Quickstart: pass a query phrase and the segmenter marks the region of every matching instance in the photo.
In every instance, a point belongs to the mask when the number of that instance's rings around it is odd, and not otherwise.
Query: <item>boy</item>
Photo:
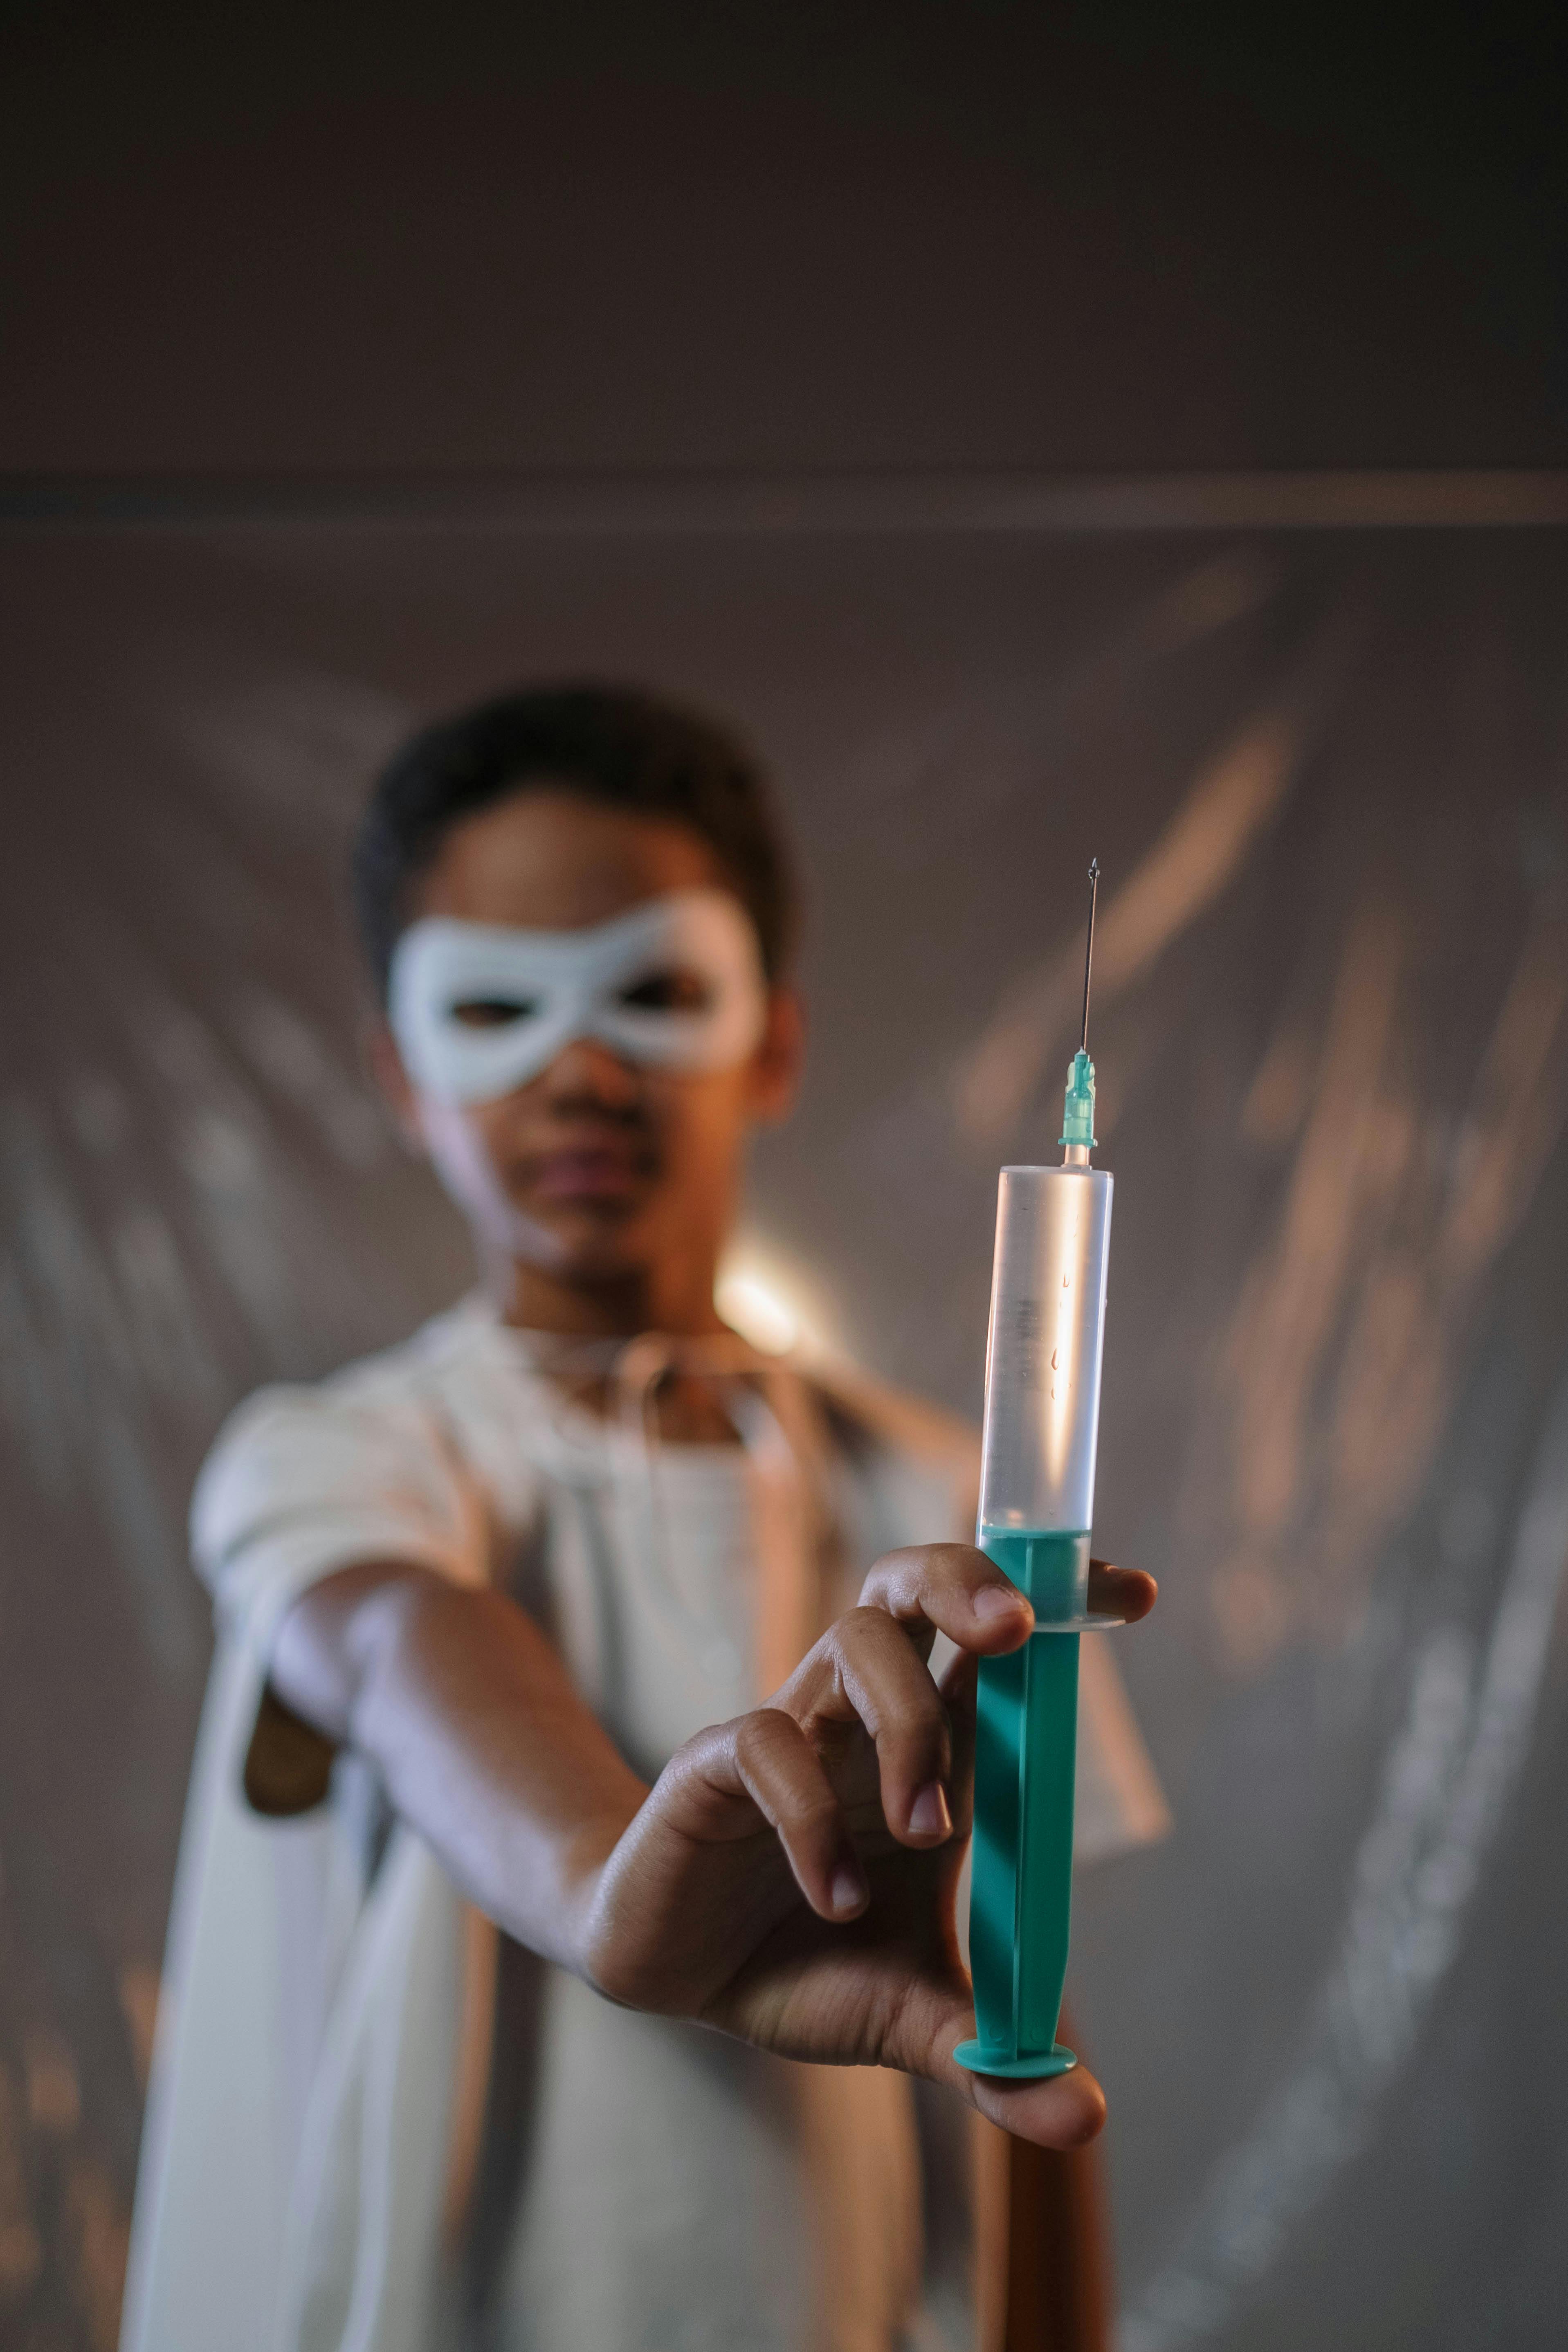
[[[455,2345],[570,2352],[747,2346],[889,2352],[923,2319],[921,2194],[958,2104],[915,2097],[911,2076],[937,2083],[1023,2137],[1063,2149],[1093,2136],[1103,2104],[1086,2071],[1029,2087],[973,2081],[948,2055],[973,2019],[952,1931],[971,1757],[973,1660],[1027,1638],[1029,1608],[979,1552],[923,1538],[973,1523],[973,1446],[962,1431],[855,1380],[812,1377],[753,1356],[720,1321],[712,1294],[751,1129],[787,1110],[801,1058],[801,1014],[786,982],[794,905],[759,776],[721,730],[643,696],[587,688],[511,696],[416,738],[382,778],[355,852],[358,909],[386,1013],[374,1050],[399,1118],[470,1223],[484,1286],[411,1341],[311,1391],[264,1391],[233,1419],[201,1475],[192,1527],[222,1632],[182,1857],[127,2299],[127,2352],[418,2352]],[[1090,1682],[1085,1772],[1124,1843],[1158,1811],[1134,1748],[1096,1751]],[[1100,1571],[1122,1614],[1149,1606],[1149,1580]]]

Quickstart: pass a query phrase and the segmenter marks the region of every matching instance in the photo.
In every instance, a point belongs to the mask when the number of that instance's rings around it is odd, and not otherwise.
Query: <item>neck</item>
[[[600,1277],[572,1275],[518,1259],[504,1259],[484,1269],[485,1286],[504,1320],[514,1327],[578,1338],[621,1338],[656,1329],[678,1337],[700,1337],[726,1328],[712,1300],[717,1262],[706,1255],[688,1266],[634,1270]]]

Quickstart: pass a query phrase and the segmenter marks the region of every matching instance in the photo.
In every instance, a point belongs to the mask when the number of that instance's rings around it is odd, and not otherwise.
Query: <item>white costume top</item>
[[[464,1582],[504,1584],[550,1628],[587,1700],[633,1765],[649,1779],[683,1738],[755,1703],[889,1547],[968,1532],[973,1518],[974,1444],[957,1425],[849,1376],[776,1374],[755,1444],[654,1449],[564,1402],[521,1336],[477,1299],[318,1388],[264,1390],[230,1421],[199,1479],[192,1515],[196,1564],[213,1591],[220,1631],[182,1843],[133,2231],[121,2352],[890,2352],[921,2305],[921,2135],[962,2109],[889,2071],[797,2066],[695,2026],[617,2009],[503,1940],[500,1965],[429,1848],[387,1814],[365,1763],[340,1756],[326,1804],[286,1821],[250,1809],[243,1789],[276,1628],[307,1586],[352,1561],[415,1559]],[[1104,1644],[1084,1643],[1077,1826],[1080,1860],[1117,1852],[1160,1833],[1164,1807]],[[790,1527],[776,1438],[816,1429],[823,1524]],[[788,1558],[826,1562],[816,1588],[789,1590]]]

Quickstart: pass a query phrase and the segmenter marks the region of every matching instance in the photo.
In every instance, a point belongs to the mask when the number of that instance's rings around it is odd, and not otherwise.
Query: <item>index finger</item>
[[[1093,1559],[1089,1566],[1088,1604],[1090,1614],[1111,1617],[1127,1625],[1147,1616],[1155,1605],[1159,1591],[1155,1580],[1144,1572],[1121,1569]]]
[[[1034,1612],[1029,1601],[984,1553],[973,1547],[952,1542],[904,1548],[886,1555],[873,1566],[861,1591],[860,1607],[883,1610],[913,1630],[925,1626],[946,1634],[960,1649],[977,1654],[1001,1654],[1016,1649],[1033,1629]]]

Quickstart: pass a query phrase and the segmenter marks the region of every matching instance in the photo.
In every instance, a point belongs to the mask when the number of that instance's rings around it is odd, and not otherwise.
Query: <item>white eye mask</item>
[[[754,929],[736,900],[721,889],[696,889],[661,897],[600,925],[558,932],[487,926],[442,917],[421,919],[400,937],[391,962],[388,1015],[407,1070],[421,1091],[446,1103],[467,1104],[499,1097],[537,1076],[572,1039],[592,1036],[636,1064],[698,1072],[733,1066],[758,1044],[765,1021],[766,990]],[[628,1002],[640,989],[675,973],[700,982],[706,1000],[689,1008]]]

